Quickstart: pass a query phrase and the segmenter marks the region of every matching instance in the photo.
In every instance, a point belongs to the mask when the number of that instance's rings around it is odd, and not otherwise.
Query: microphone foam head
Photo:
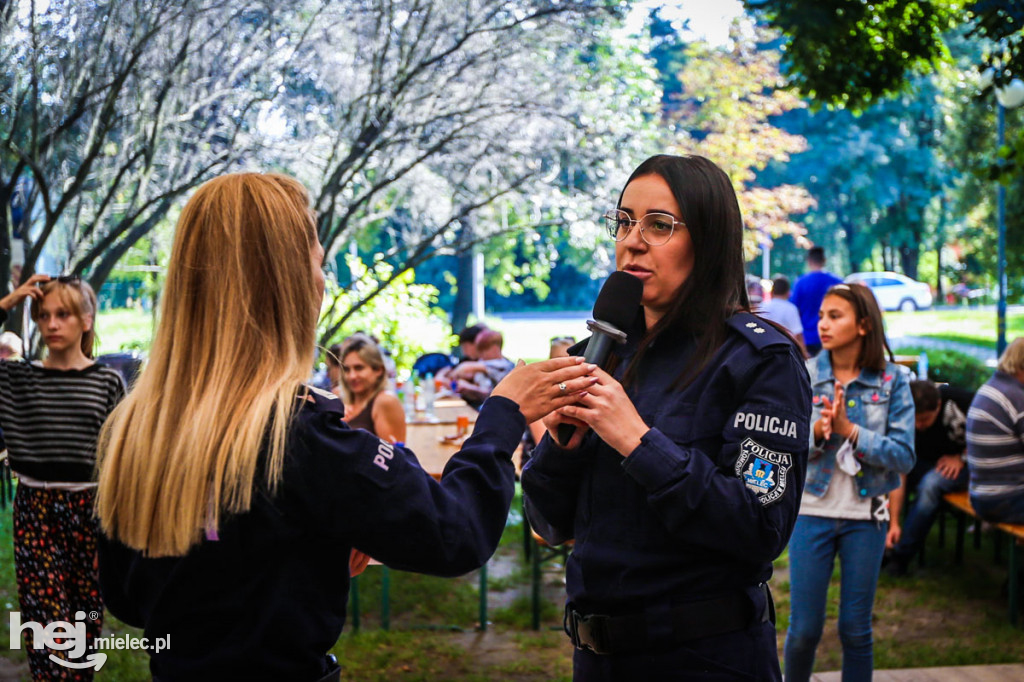
[[[625,330],[633,323],[642,300],[643,284],[639,278],[623,271],[616,271],[611,274],[602,287],[595,303],[593,313],[595,319],[608,323],[621,330]]]

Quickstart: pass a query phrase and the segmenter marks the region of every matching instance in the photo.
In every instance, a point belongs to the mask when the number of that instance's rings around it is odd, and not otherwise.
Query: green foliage
[[[968,15],[972,20],[968,35],[986,40],[992,47],[987,50],[980,69],[993,68],[994,86],[1006,85],[1013,77],[1024,78],[1024,8],[1018,0],[976,0],[967,7]]]
[[[813,200],[804,188],[788,184],[769,186],[759,181],[756,174],[772,161],[783,163],[806,147],[806,140],[775,125],[775,117],[805,105],[794,94],[783,89],[779,65],[779,51],[765,47],[776,37],[760,29],[752,36],[737,29],[732,32],[733,46],[714,48],[701,42],[689,46],[685,53],[685,66],[678,78],[684,84],[686,98],[673,118],[676,125],[674,145],[679,153],[698,153],[712,159],[729,174],[735,186],[747,229],[744,235],[745,256],[750,260],[761,250],[759,245],[783,234],[799,235],[803,230],[790,218],[792,214],[804,213],[814,204]]]
[[[745,5],[787,36],[783,65],[790,83],[818,104],[836,105],[856,110],[864,109],[878,98],[897,94],[906,90],[908,74],[927,74],[938,61],[949,55],[941,36],[952,24],[957,1],[876,0],[870,3],[857,0],[745,0]]]
[[[399,369],[409,369],[417,357],[425,352],[448,349],[445,314],[436,306],[437,289],[429,285],[415,283],[415,273],[412,269],[396,275],[393,266],[378,260],[369,267],[353,255],[346,258],[347,267],[352,274],[353,284],[347,288],[341,288],[334,282],[328,282],[325,297],[326,308],[321,317],[320,328],[327,331],[321,334],[320,345],[326,348],[357,331],[363,331],[378,338],[383,346],[388,349]],[[370,297],[369,293],[382,281],[391,283],[377,295]],[[354,308],[355,303],[369,300],[358,308]]]
[[[786,182],[806,187],[818,204],[809,211],[803,222],[809,240],[824,247],[842,266],[836,269],[843,274],[859,270],[899,270],[915,278],[920,250],[932,245],[932,236],[946,217],[935,205],[944,185],[952,181],[952,175],[938,151],[942,123],[935,107],[936,87],[926,79],[914,81],[915,93],[880,101],[856,117],[847,110],[792,111],[780,124],[786,129],[807,139],[807,150],[793,156],[789,163],[773,163],[763,175],[766,182]]]
[[[984,363],[969,355],[956,351],[943,349],[925,348],[918,346],[910,346],[893,349],[896,355],[911,355],[918,356],[923,350],[928,356],[928,379],[938,383],[947,383],[955,387],[975,391],[991,377],[992,371]]]
[[[102,310],[97,314],[96,328],[99,345],[98,353],[102,354],[130,350],[148,351],[151,345],[154,321],[152,313],[144,312],[139,309],[127,309]]]
[[[532,599],[530,595],[524,595],[516,598],[507,608],[495,609],[491,616],[494,623],[524,630],[532,627]],[[550,600],[544,599],[541,603],[540,617],[542,622],[549,622],[559,617],[559,611],[556,605]]]
[[[959,266],[954,281],[962,279],[973,288],[995,288],[997,264],[997,180],[1005,184],[1006,258],[1010,301],[1019,300],[1024,293],[1024,178],[1019,161],[1024,154],[1017,152],[1017,166],[1006,163],[1011,149],[1024,150],[1024,110],[1005,110],[1006,144],[1002,149],[997,148],[996,104],[992,96],[979,97],[979,85],[976,79],[960,77],[947,79],[947,90],[943,105],[945,118],[951,122],[942,139],[942,153],[957,176],[949,191],[947,240],[958,254]],[[961,72],[969,72],[980,57],[979,50],[963,43],[954,44]]]

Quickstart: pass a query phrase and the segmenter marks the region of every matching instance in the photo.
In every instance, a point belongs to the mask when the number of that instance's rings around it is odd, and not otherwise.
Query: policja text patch
[[[790,420],[774,416],[742,412],[736,412],[733,428],[742,428],[748,431],[756,431],[767,434],[781,435],[787,437],[798,438],[796,423]]]
[[[739,456],[736,461],[735,468],[736,475],[743,479],[747,487],[755,492],[763,506],[770,504],[783,497],[787,486],[787,476],[792,464],[792,456],[788,453],[780,453],[769,449],[748,438],[741,443]]]

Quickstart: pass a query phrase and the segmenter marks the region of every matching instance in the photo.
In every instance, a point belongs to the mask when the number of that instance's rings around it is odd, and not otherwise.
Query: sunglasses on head
[[[62,284],[79,284],[81,281],[81,277],[78,275],[59,275],[61,276],[51,277],[51,281],[55,281]]]

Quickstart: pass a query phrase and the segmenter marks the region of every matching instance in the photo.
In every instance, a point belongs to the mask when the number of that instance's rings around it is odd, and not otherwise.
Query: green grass
[[[559,589],[542,601],[542,630],[531,631],[530,572],[522,557],[522,527],[518,492],[498,551],[507,570],[489,580],[490,624],[487,634],[475,632],[478,615],[478,572],[455,580],[391,571],[391,631],[380,630],[381,569],[373,566],[359,578],[362,619],[362,630],[353,633],[350,621],[333,650],[343,664],[347,680],[448,680],[459,682],[506,680],[568,680],[571,676],[571,648],[560,631],[563,595]],[[993,664],[1024,661],[1024,635],[1008,624],[1005,596],[1000,592],[1007,575],[1005,546],[1002,565],[993,563],[992,538],[986,533],[981,551],[966,542],[964,566],[953,563],[953,521],[949,519],[946,547],[940,547],[934,529],[926,546],[927,564],[905,579],[881,576],[874,611],[876,669]],[[829,590],[825,634],[817,652],[816,671],[835,670],[841,666],[841,650],[836,632],[839,598],[839,573],[837,565]],[[9,508],[0,512],[0,601],[11,612],[17,605]],[[122,681],[149,680],[147,657],[144,652],[108,651],[109,659],[97,679]],[[790,616],[788,553],[776,560],[772,588],[776,603],[779,653]],[[104,635],[142,634],[107,615]],[[5,648],[0,655],[16,664],[25,662],[24,651]],[[562,570],[548,563],[544,579],[547,584],[558,583]],[[8,618],[0,618],[0,637],[9,642]],[[503,591],[508,596],[503,605],[493,605]]]
[[[346,680],[450,680],[454,682],[491,682],[495,680],[569,680],[571,676],[571,648],[560,631],[562,591],[558,590],[542,601],[542,630],[530,630],[529,572],[522,560],[521,526],[514,521],[507,528],[498,553],[514,564],[506,575],[488,583],[492,605],[503,590],[509,597],[503,606],[491,606],[488,633],[475,632],[478,609],[477,572],[458,579],[443,579],[391,571],[391,631],[379,630],[381,568],[373,566],[359,578],[363,628],[353,633],[350,621],[333,650],[344,666]],[[1005,548],[1003,565],[993,563],[991,539],[987,534],[980,552],[968,541],[963,566],[953,564],[952,521],[948,521],[946,547],[938,547],[936,531],[928,538],[926,567],[916,568],[910,578],[897,579],[884,575],[880,579],[874,613],[876,669],[1006,663],[1024,661],[1024,635],[1008,624],[1005,597],[1000,591],[1006,577]],[[825,634],[818,650],[816,670],[835,670],[841,666],[841,651],[836,632],[839,592],[838,566],[829,589]],[[110,657],[97,679],[126,681],[150,679],[145,652],[109,651]],[[0,515],[0,597],[10,611],[17,608],[11,542],[10,510]],[[789,616],[788,556],[784,553],[777,561],[772,587],[778,615],[777,631],[780,654]],[[107,615],[105,634],[142,636],[139,631],[124,625]],[[559,582],[562,569],[547,565],[544,580],[549,584]],[[24,661],[24,652],[5,649],[0,655],[16,663]]]
[[[885,323],[889,336],[920,336],[959,342],[994,349],[996,345],[996,314],[994,310],[979,310],[966,308],[931,310],[908,313],[892,312],[885,313]],[[1006,321],[1007,325],[1006,336],[1009,341],[1024,333],[1024,315],[1007,315]]]
[[[99,354],[110,353],[133,349],[144,350],[149,349],[153,327],[153,314],[134,309],[115,309],[100,312],[97,317],[96,329],[99,342]]]

